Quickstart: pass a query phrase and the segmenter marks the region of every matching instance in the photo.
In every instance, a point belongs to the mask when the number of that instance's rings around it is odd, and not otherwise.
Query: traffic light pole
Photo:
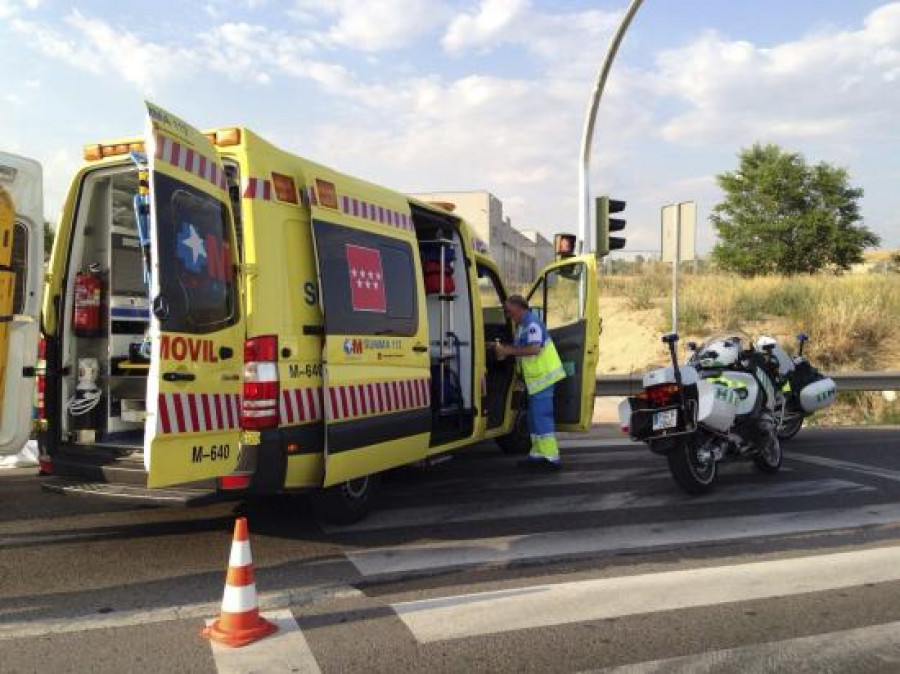
[[[617,31],[612,38],[592,95],[584,125],[581,149],[581,163],[579,167],[579,233],[584,253],[590,253],[593,249],[591,235],[591,200],[589,180],[592,142],[597,112],[607,79],[622,40],[634,16],[644,0],[632,0]]]

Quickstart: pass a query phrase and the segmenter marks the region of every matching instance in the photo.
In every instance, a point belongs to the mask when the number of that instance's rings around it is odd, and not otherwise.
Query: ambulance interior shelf
[[[81,329],[76,318],[85,295],[78,296],[75,288],[67,304],[70,314],[62,325],[71,326],[70,338],[64,341],[64,362],[82,375],[67,377],[63,382],[63,399],[67,403],[64,428],[80,444],[111,443],[133,449],[143,446],[143,423],[145,415],[146,381],[149,365],[141,350],[149,325],[149,297],[143,271],[142,251],[135,218],[134,197],[138,189],[138,172],[131,167],[98,173],[86,179],[73,242],[72,266],[75,270],[74,286],[86,270],[92,270],[90,314],[80,319]]]
[[[463,437],[471,431],[475,415],[473,375],[471,296],[457,218],[450,215],[442,216],[412,205],[412,209],[424,279],[431,351],[432,406],[433,420],[432,444],[440,444],[455,437]]]

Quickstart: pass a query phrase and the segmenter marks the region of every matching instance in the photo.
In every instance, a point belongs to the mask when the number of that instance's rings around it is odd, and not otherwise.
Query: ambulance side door
[[[44,255],[43,238],[43,196],[41,167],[36,161],[0,152],[0,414],[0,455],[18,453],[28,439],[32,426],[37,353],[40,330],[39,316],[43,286]]]
[[[567,375],[565,379],[556,384],[554,406],[557,431],[587,431],[591,426],[596,380],[595,374],[599,356],[600,322],[598,300],[598,278],[595,256],[577,256],[553,263],[543,270],[528,296],[528,301],[544,322],[555,345]]]
[[[149,164],[149,204],[151,268],[150,290],[152,355],[148,379],[144,458],[150,487],[185,484],[226,475],[234,471],[240,459],[241,400],[245,327],[236,261],[235,230],[223,167],[213,145],[204,135],[175,116],[147,102],[146,144]]]
[[[425,458],[429,443],[431,427],[431,397],[428,325],[421,266],[407,202],[374,203],[354,194],[344,194],[329,181],[316,180],[317,197],[311,210],[325,332],[323,355],[324,372],[325,462],[324,487],[335,485]]]

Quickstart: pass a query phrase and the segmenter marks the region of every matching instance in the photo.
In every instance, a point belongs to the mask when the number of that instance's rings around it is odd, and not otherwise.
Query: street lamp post
[[[611,41],[590,101],[584,126],[581,149],[581,163],[579,167],[579,232],[584,254],[593,251],[593,236],[589,226],[591,210],[591,201],[589,179],[589,172],[591,156],[591,148],[596,116],[608,76],[619,47],[634,16],[644,0],[632,0],[618,28]]]

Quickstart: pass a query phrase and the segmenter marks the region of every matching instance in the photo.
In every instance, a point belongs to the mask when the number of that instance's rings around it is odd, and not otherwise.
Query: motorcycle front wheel
[[[706,449],[703,437],[693,433],[680,439],[676,447],[671,450],[667,456],[670,471],[675,481],[685,492],[695,495],[706,493],[712,488],[717,476],[717,464],[710,450]]]

